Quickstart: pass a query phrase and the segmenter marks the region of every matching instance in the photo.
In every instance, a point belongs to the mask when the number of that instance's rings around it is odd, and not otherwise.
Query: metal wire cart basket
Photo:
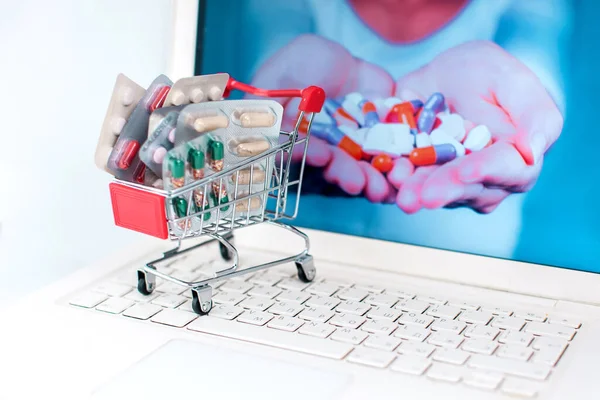
[[[116,180],[109,184],[114,217],[116,225],[160,238],[177,242],[176,247],[137,270],[139,293],[150,295],[156,287],[156,276],[192,290],[192,310],[201,315],[207,314],[213,307],[211,283],[295,261],[300,281],[309,282],[315,278],[316,272],[312,257],[309,253],[309,239],[302,231],[279,221],[295,219],[298,212],[304,167],[310,134],[310,128],[314,114],[320,112],[325,100],[325,93],[321,88],[313,86],[302,89],[278,90],[262,90],[230,78],[223,97],[228,97],[231,90],[239,90],[260,97],[299,97],[300,102],[297,120],[291,132],[280,131],[279,144],[256,156],[247,158],[244,162],[172,190],[163,190],[131,182]],[[304,238],[304,247],[302,251],[291,256],[239,269],[239,254],[232,242],[233,231],[264,222],[277,226]],[[157,264],[194,250],[213,240],[218,241],[222,257],[230,262],[230,266],[215,272],[210,278],[198,281],[186,281],[157,270]],[[233,183],[234,189],[225,197],[220,196],[215,205],[196,211],[192,206],[194,198],[198,193],[208,193],[223,186],[226,180]],[[174,211],[173,204],[177,199],[185,199],[188,206],[184,216]],[[184,248],[182,240],[207,236],[212,239]],[[244,191],[242,187],[260,187],[260,190]],[[292,164],[299,172],[292,177],[291,172]],[[301,124],[307,135],[299,135]],[[267,166],[258,170],[257,165]],[[294,191],[294,196],[287,195]]]

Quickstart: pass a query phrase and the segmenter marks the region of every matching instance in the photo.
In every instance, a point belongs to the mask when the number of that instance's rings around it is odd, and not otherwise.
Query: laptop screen
[[[600,273],[599,153],[600,137],[594,127],[600,104],[599,96],[600,46],[594,33],[600,13],[600,2],[593,0],[497,0],[280,0],[203,0],[200,5],[196,74],[227,72],[240,81],[266,88],[297,88],[316,85],[326,89],[328,109],[314,118],[296,226],[385,240]],[[297,103],[285,103],[287,128],[296,115]]]

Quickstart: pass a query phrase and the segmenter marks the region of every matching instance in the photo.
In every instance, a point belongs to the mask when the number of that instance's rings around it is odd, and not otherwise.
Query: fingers
[[[475,198],[471,201],[470,207],[479,213],[486,214],[490,213],[496,209],[504,199],[505,199],[512,193],[502,189],[490,189],[484,188],[482,192]]]
[[[461,182],[456,175],[456,170],[454,166],[459,160],[455,160],[452,162],[444,165],[438,168],[429,175],[423,184],[420,194],[420,201],[424,208],[433,209],[443,207],[449,204],[462,201],[468,199],[465,187],[465,183]]]
[[[324,177],[327,182],[338,185],[343,190],[347,193],[353,195],[357,195],[361,193],[365,187],[366,181],[363,171],[356,160],[354,159],[344,151],[334,147],[330,147],[332,152],[331,161],[324,172]]]
[[[437,166],[428,166],[424,167],[421,167],[416,170],[413,175],[406,179],[398,193],[396,200],[398,207],[408,214],[413,214],[420,210],[422,207],[420,199],[420,195],[422,186],[430,175],[439,167]]]
[[[402,157],[395,160],[392,170],[388,173],[387,178],[394,188],[400,189],[405,180],[409,178],[413,174],[414,170],[414,166],[410,160],[404,157]]]
[[[365,177],[365,188],[364,193],[368,200],[375,203],[384,202],[388,197],[390,190],[390,185],[384,176],[368,162],[360,161],[358,163]]]
[[[489,187],[499,187],[512,192],[522,192],[530,190],[537,179],[541,170],[541,162],[533,166],[527,166],[518,151],[511,144],[503,142],[499,142],[478,152],[472,153],[457,160],[450,167],[456,171],[456,175],[459,181],[466,184],[475,183],[481,183]]]
[[[518,129],[514,144],[528,165],[532,165],[541,160],[544,154],[560,135],[563,125],[563,117],[558,108],[536,75],[524,65],[520,63],[513,63],[512,68],[505,72],[503,82],[495,87],[495,93],[500,107],[507,110]]]

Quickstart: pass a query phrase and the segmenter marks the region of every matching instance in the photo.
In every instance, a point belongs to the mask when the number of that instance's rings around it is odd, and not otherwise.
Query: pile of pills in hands
[[[443,93],[433,93],[424,103],[419,100],[404,101],[396,97],[382,98],[368,100],[359,93],[350,93],[338,101],[331,99],[326,100],[323,112],[315,115],[311,128],[311,134],[343,150],[357,160],[364,159],[370,160],[374,167],[385,174],[393,168],[395,158],[406,157],[417,167],[443,164],[470,153],[482,150],[492,144],[492,134],[485,125],[478,125],[467,131],[465,120],[458,113],[451,113],[447,106]],[[303,121],[301,129],[306,130],[307,122]]]

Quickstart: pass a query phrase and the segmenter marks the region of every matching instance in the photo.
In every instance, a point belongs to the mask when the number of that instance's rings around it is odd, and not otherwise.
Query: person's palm
[[[492,132],[494,143],[481,151],[464,156],[444,165],[419,168],[408,177],[404,172],[407,168],[406,161],[402,160],[397,164],[402,171],[402,179],[390,179],[399,192],[396,201],[399,207],[410,214],[422,208],[434,208],[466,205],[480,212],[490,212],[511,193],[527,191],[533,186],[541,170],[544,154],[560,135],[564,119],[555,104],[538,79],[525,65],[491,42],[469,42],[442,53],[426,66],[400,79],[397,83],[397,94],[403,98],[415,96],[424,100],[434,92],[443,93],[452,112],[456,112],[475,124],[485,124]]]
[[[319,36],[305,35],[299,37],[277,52],[260,67],[252,81],[253,86],[265,88],[301,88],[313,85],[323,87],[328,98],[336,98],[352,92],[360,92],[367,96],[382,97],[390,96],[393,90],[394,82],[391,76],[381,68],[352,56],[343,46]],[[308,165],[324,169],[323,176],[326,181],[339,187],[348,194],[354,195],[363,194],[372,202],[380,202],[389,198],[390,192],[395,191],[382,174],[365,161],[357,161],[340,149],[312,136],[310,140],[306,160]],[[285,107],[284,120],[282,124],[283,129],[290,131],[297,118],[298,110],[298,101],[287,99],[278,99]],[[297,161],[302,154],[297,150],[294,155]]]

